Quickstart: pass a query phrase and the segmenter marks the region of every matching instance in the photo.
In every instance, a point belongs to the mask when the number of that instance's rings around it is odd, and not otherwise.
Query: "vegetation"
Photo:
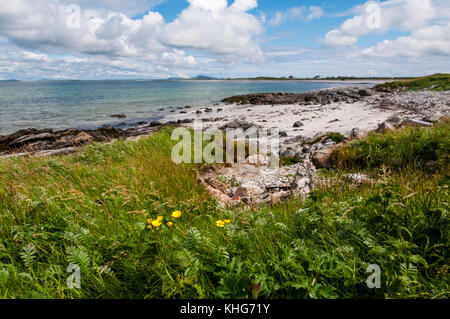
[[[333,298],[449,298],[449,285],[448,158],[448,122],[440,126],[420,133],[412,129],[369,138],[359,144],[353,144],[336,156],[346,169],[322,172],[322,183],[307,200],[295,199],[275,207],[226,210],[218,207],[196,180],[196,165],[175,165],[170,159],[171,150],[170,129],[165,129],[150,137],[131,142],[117,142],[107,145],[93,145],[76,155],[51,158],[13,158],[0,160],[0,296],[6,298]],[[365,171],[378,181],[376,185],[355,186],[341,178],[344,173],[364,166],[371,168]],[[382,289],[370,289],[365,285],[367,264],[378,264],[382,271]],[[67,267],[70,263],[81,267],[81,289],[67,288]],[[425,172],[416,165],[405,167],[400,163],[425,163],[430,152],[441,165],[433,172]],[[412,153],[393,145],[405,134],[414,145]],[[439,136],[447,140],[442,144],[434,144]],[[437,151],[423,152],[434,145]],[[395,162],[396,155],[403,160]]]
[[[389,82],[382,84],[377,85],[375,88],[381,90],[386,88],[391,89],[398,89],[412,91],[416,91],[425,89],[436,90],[434,91],[450,90],[450,74],[434,74],[434,75],[423,77],[404,80]]]
[[[435,162],[433,166],[445,167],[449,165],[450,161],[450,119],[443,123],[432,128],[408,127],[396,130],[389,131],[382,135],[373,133],[363,140],[356,140],[336,151],[335,158],[336,166],[343,168],[350,168],[354,167],[363,168],[375,168],[384,165],[394,169],[398,169],[404,167],[412,167],[416,169],[426,168],[427,163]]]

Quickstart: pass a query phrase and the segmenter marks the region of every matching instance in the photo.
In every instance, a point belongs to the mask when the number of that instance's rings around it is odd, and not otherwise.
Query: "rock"
[[[250,128],[253,127],[259,127],[249,122],[248,122],[240,120],[236,120],[228,123],[221,127],[220,128],[221,130],[232,129],[242,129],[245,131]]]
[[[350,139],[358,139],[363,137],[363,135],[360,129],[358,128],[353,128],[350,132],[349,137],[350,135]]]
[[[118,118],[123,119],[121,118],[126,118],[126,115],[124,114],[114,114],[116,115],[111,115],[112,118]]]
[[[296,153],[292,150],[291,149],[287,149],[283,151],[280,155],[282,157],[292,158],[295,157]]]
[[[162,123],[158,121],[153,121],[148,125],[151,127],[155,127],[162,126]]]
[[[9,146],[13,148],[19,147],[23,145],[38,141],[41,141],[54,140],[54,135],[51,133],[42,133],[40,134],[30,135],[26,135],[16,139],[13,141],[9,143]]]
[[[362,89],[358,91],[358,94],[361,96],[365,97],[372,96],[372,92],[368,89]]]
[[[394,128],[395,127],[391,124],[387,122],[384,122],[379,124],[377,130],[376,128],[376,133],[378,133],[380,134],[390,130],[393,130]]]
[[[428,126],[430,127],[434,125],[433,124],[428,122],[420,121],[422,120],[412,119],[407,119],[405,122],[410,125]]]
[[[250,202],[250,196],[248,191],[247,188],[242,187],[238,187],[234,193],[232,199],[237,201],[241,201],[247,204],[251,203]]]
[[[328,168],[332,167],[332,158],[331,158],[334,151],[334,148],[326,148],[315,151],[312,157],[312,162],[316,168]]]
[[[74,137],[73,142],[76,145],[80,145],[88,143],[93,141],[93,137],[90,135],[84,132],[83,132]]]
[[[294,128],[298,128],[304,126],[304,124],[300,121],[296,121],[298,122],[295,122],[293,126]]]
[[[191,109],[193,107],[188,105],[187,105],[183,108],[187,109]]]
[[[401,126],[401,125],[403,121],[404,120],[400,117],[396,115],[394,115],[390,117],[385,121],[387,122],[393,125],[393,126],[397,127]]]
[[[313,164],[309,161],[304,161],[299,167],[296,173],[294,180],[291,185],[291,188],[294,194],[300,194],[304,195],[309,193],[312,191],[316,178],[317,171]]]
[[[288,137],[288,134],[286,132],[282,131],[280,131],[279,136],[282,137]]]
[[[197,114],[201,114],[204,113],[200,110],[197,110],[196,113]]]
[[[422,120],[426,122],[434,123],[438,123],[441,119],[441,118],[445,117],[441,113],[437,112],[438,113],[430,114],[429,114],[423,117]]]

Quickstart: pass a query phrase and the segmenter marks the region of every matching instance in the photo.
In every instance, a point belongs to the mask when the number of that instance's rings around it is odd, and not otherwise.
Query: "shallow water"
[[[52,128],[56,129],[73,128],[92,128],[104,125],[117,125],[122,122],[132,124],[141,121],[156,120],[168,114],[171,108],[189,105],[194,107],[210,105],[214,103],[219,103],[221,99],[235,95],[262,92],[287,92],[296,93],[351,84],[347,83],[325,82],[271,81],[156,81],[147,80],[145,81],[47,81],[25,82],[0,82],[0,135],[10,134],[21,129],[30,128]],[[123,121],[110,117],[115,114],[124,114],[128,117]]]

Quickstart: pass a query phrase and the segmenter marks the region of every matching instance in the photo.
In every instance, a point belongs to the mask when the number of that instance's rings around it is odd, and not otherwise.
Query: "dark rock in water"
[[[144,125],[148,123],[144,121],[140,121],[140,122],[135,123],[138,125]]]
[[[295,122],[293,127],[296,128],[298,128],[304,126],[304,124],[300,121],[296,121],[298,122]]]
[[[178,120],[177,123],[180,124],[188,124],[193,122],[193,120],[191,119],[185,119],[181,120]]]
[[[152,121],[149,126],[152,127],[162,126],[162,123],[157,121]]]
[[[180,114],[187,114],[187,112],[185,111],[180,111]]]
[[[201,114],[204,113],[200,110],[197,110],[196,113],[197,114]]]
[[[187,105],[183,108],[187,109],[191,109],[193,107],[188,105]]]
[[[126,115],[124,114],[114,114],[116,115],[111,115],[112,118],[120,118],[118,119],[126,118]]]

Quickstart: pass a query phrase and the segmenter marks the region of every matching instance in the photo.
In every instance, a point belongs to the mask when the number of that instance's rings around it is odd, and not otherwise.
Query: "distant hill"
[[[198,80],[210,80],[217,79],[217,78],[209,76],[203,75],[197,75],[199,76],[193,78],[191,79]]]
[[[6,80],[0,80],[0,82],[21,82],[19,80],[13,79],[10,79]]]

